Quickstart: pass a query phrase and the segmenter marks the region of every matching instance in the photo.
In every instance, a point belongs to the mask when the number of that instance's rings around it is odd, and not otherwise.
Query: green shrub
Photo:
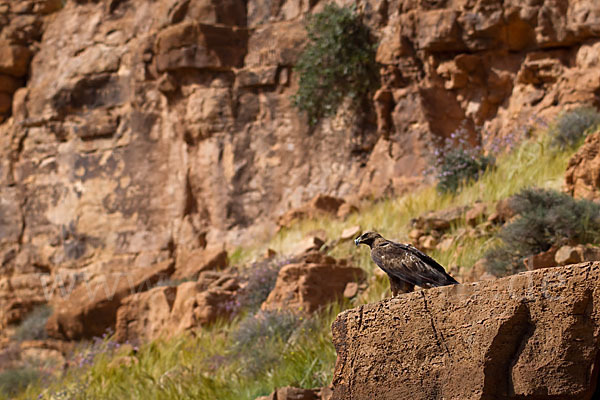
[[[293,314],[284,312],[259,311],[256,315],[250,316],[241,321],[236,331],[232,333],[233,350],[233,354],[239,357],[245,374],[251,376],[257,376],[269,368],[280,359],[282,354],[284,353],[283,348],[287,340],[293,332],[299,326],[300,318]]]
[[[240,307],[252,312],[257,311],[268,296],[275,286],[278,274],[282,267],[292,262],[294,259],[285,259],[281,260],[267,260],[254,263],[244,270],[243,276],[247,283],[239,296]]]
[[[594,107],[580,107],[568,112],[562,113],[558,116],[557,120],[550,130],[550,134],[552,137],[552,145],[561,149],[569,148],[575,145],[582,139],[590,133],[600,125],[600,114]]]
[[[446,152],[438,169],[437,178],[438,179],[437,188],[441,193],[450,192],[455,193],[463,185],[476,181],[484,171],[495,163],[493,157],[487,156],[476,150],[458,148]]]
[[[576,200],[566,194],[557,191],[537,188],[528,188],[510,198],[509,204],[516,214],[516,218],[501,229],[499,233],[501,244],[486,253],[488,264],[494,273],[513,273],[524,269],[523,261],[526,257],[546,251],[553,246],[576,243],[592,243],[600,241],[600,205],[586,200]]]
[[[436,168],[437,190],[441,193],[455,193],[463,186],[478,180],[479,178],[486,170],[494,165],[495,159],[491,156],[486,156],[483,152],[480,146],[473,147],[468,143],[466,138],[468,134],[465,127],[463,126],[451,134],[449,138],[445,139],[442,146],[436,149],[434,154],[435,158]]]
[[[52,309],[46,305],[42,305],[37,307],[30,313],[27,316],[21,323],[16,330],[14,334],[13,339],[20,341],[27,340],[42,340],[47,338],[47,334],[45,326],[48,319],[52,313]]]
[[[353,8],[342,8],[334,4],[327,4],[322,12],[308,17],[307,27],[309,43],[301,55],[295,69],[299,74],[299,89],[293,97],[293,103],[298,109],[307,113],[309,123],[312,127],[323,117],[333,115],[343,100],[348,96],[356,105],[367,100],[369,95],[379,82],[377,65],[375,61],[376,46],[371,41],[369,31]]]
[[[17,395],[31,384],[39,381],[42,377],[42,373],[37,369],[30,367],[20,367],[18,368],[8,369],[0,372],[0,397],[4,396],[11,397]]]

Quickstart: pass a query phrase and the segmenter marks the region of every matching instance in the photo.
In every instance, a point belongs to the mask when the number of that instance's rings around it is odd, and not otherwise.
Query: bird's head
[[[364,233],[355,239],[355,245],[358,246],[361,244],[365,244],[369,246],[370,247],[372,247],[375,240],[382,237],[379,233],[372,231]]]

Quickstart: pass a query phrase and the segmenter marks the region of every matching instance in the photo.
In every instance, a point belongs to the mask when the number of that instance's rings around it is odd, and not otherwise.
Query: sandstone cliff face
[[[0,113],[5,120],[0,126],[0,300],[9,306],[0,310],[0,324],[17,321],[33,304],[46,301],[41,276],[52,286],[61,273],[69,283],[90,279],[121,266],[143,267],[178,257],[222,239],[233,244],[258,237],[273,228],[276,217],[322,192],[340,197],[376,195],[401,191],[407,183],[418,182],[436,138],[447,136],[463,123],[475,142],[474,125],[487,129],[486,139],[505,136],[532,115],[549,116],[566,105],[595,101],[600,85],[598,73],[600,9],[594,1],[560,2],[523,2],[456,0],[430,2],[361,0],[356,3],[381,44],[376,58],[383,65],[382,86],[374,98],[376,114],[360,118],[345,107],[312,132],[290,104],[297,83],[292,69],[307,38],[302,23],[304,13],[320,11],[326,2],[301,0],[156,0],[67,1],[61,9],[59,1],[0,2],[0,55],[0,81]]]
[[[600,263],[594,262],[523,273],[498,280],[420,291],[350,310],[339,315],[333,325],[333,339],[338,355],[333,382],[335,399],[524,399],[590,399],[597,389],[600,330],[600,290],[596,284],[600,274]]]

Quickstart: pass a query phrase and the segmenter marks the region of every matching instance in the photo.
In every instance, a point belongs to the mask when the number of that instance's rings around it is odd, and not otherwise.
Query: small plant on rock
[[[486,257],[491,270],[496,273],[504,274],[517,272],[524,269],[523,261],[526,257],[549,250],[553,246],[575,243],[596,243],[600,241],[600,205],[586,200],[576,200],[566,194],[552,190],[535,188],[530,188],[522,191],[510,199],[509,203],[516,216],[513,220],[505,225],[499,233],[500,245],[487,252]]]
[[[378,84],[378,69],[375,60],[376,47],[371,40],[369,30],[362,22],[360,16],[356,14],[354,8],[343,8],[333,4],[327,4],[322,12],[309,16],[307,26],[309,43],[301,55],[295,69],[299,74],[299,89],[293,97],[293,103],[298,109],[307,113],[310,126],[314,126],[321,118],[333,115],[344,99],[349,96],[355,105],[368,100],[369,95]]]
[[[445,140],[441,148],[436,150],[435,155],[437,163],[436,174],[438,191],[442,193],[456,193],[462,186],[475,181],[489,168],[493,166],[495,161],[493,157],[484,154],[480,146],[473,147],[468,144],[466,140],[466,129],[462,127],[452,134],[451,137]]]
[[[552,145],[561,149],[565,149],[576,145],[585,137],[600,125],[600,112],[592,107],[580,107],[573,110],[566,112],[560,114],[554,124],[550,129],[550,134],[552,138]]]
[[[45,326],[48,319],[52,313],[52,309],[46,305],[42,305],[37,307],[30,313],[27,316],[21,323],[16,330],[14,334],[13,339],[20,341],[29,340],[42,340],[47,338],[47,334]]]

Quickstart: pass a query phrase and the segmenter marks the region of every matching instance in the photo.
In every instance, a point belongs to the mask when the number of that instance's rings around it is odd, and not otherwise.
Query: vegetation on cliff
[[[562,149],[570,147],[577,147],[587,135],[596,129],[600,123],[600,113],[593,107],[585,106],[561,113],[554,124],[550,128],[549,134],[552,138],[552,145]]]
[[[306,112],[309,124],[313,126],[322,118],[334,114],[345,98],[350,98],[355,106],[369,101],[369,95],[378,84],[378,71],[375,59],[376,45],[373,44],[368,27],[362,23],[361,18],[353,8],[340,7],[334,4],[328,4],[321,13],[309,15],[306,27],[308,33],[309,43],[294,68],[299,74],[299,88],[293,99],[294,105],[300,110]]]
[[[573,244],[598,243],[600,239],[600,205],[594,202],[583,199],[578,201],[566,194],[552,190],[536,188],[527,188],[510,198],[510,206],[516,215],[515,219],[502,227],[497,237],[503,242],[487,252],[486,257],[492,270],[501,274],[518,272],[523,270],[523,258],[547,251],[552,247]]]

